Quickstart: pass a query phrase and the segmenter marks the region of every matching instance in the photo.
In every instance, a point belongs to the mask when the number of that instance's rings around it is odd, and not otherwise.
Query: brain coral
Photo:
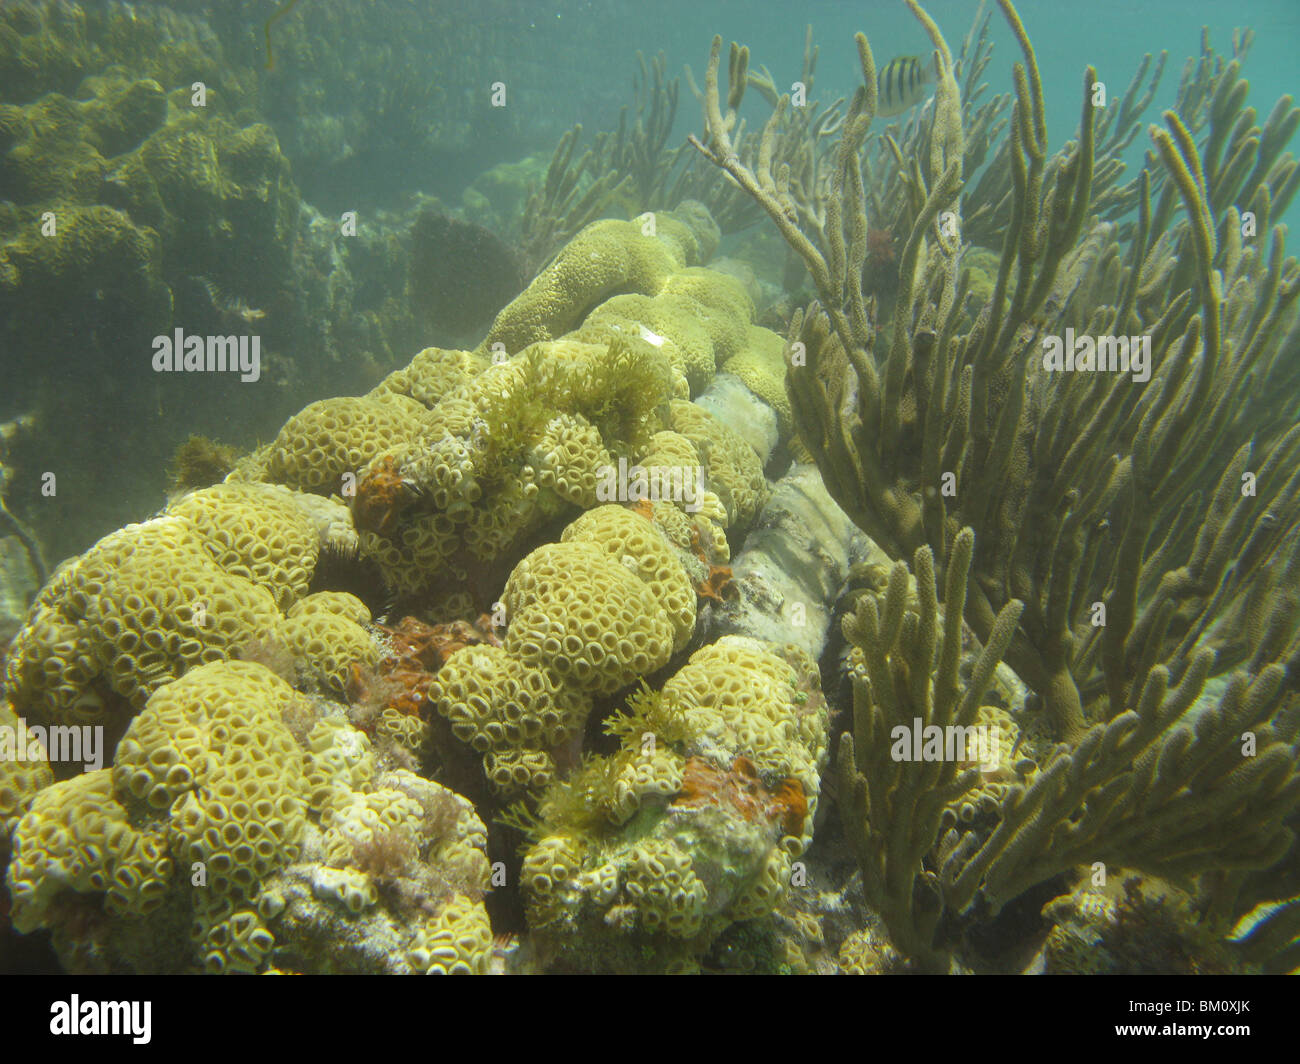
[[[612,466],[612,459],[597,429],[579,414],[558,414],[549,421],[534,447],[529,464],[537,471],[537,483],[543,488],[550,489],[567,502],[585,509],[596,505],[600,470]]]
[[[758,326],[751,326],[747,329],[745,347],[721,364],[723,371],[738,376],[752,392],[774,409],[777,415],[782,436],[788,437],[793,429],[792,408],[785,389],[785,341],[779,334]]]
[[[607,342],[614,337],[643,342],[662,350],[675,371],[684,377],[691,392],[700,390],[714,374],[721,349],[728,352],[737,346],[725,334],[715,337],[708,327],[711,323],[723,321],[723,316],[688,296],[669,294],[653,296],[627,294],[612,297],[591,312],[581,326],[569,335],[569,339],[594,343]],[[727,324],[742,334],[747,324],[744,319]]]
[[[816,682],[816,671],[804,655],[790,648],[784,656],[756,641],[736,636],[727,636],[693,654],[689,662],[664,685],[662,713],[675,715],[683,732],[690,736],[683,749],[685,756],[705,758],[719,766],[734,766],[739,757],[751,762],[759,777],[774,784],[788,780],[797,783],[806,804],[806,815],[782,825],[784,847],[798,855],[811,839],[811,826],[827,751],[827,714]]]
[[[345,693],[354,668],[370,669],[378,662],[378,648],[364,625],[371,621],[369,609],[353,595],[340,592],[321,592],[302,599],[292,607],[276,631],[280,641],[299,658],[306,671],[338,696]]]
[[[501,598],[509,622],[503,646],[471,645],[453,653],[428,687],[429,704],[449,725],[452,736],[481,754],[488,779],[499,793],[536,792],[556,778],[555,752],[566,748],[581,733],[594,696],[609,694],[662,666],[692,636],[695,618],[695,592],[671,544],[649,520],[611,504],[589,511],[567,527],[560,542],[537,548],[514,568]]]
[[[587,310],[614,294],[632,292],[653,295],[659,291],[673,272],[696,263],[716,245],[716,227],[706,212],[679,211],[675,214],[661,213],[631,221],[605,220],[592,223],[576,235],[526,289],[500,312],[479,350],[491,351],[498,342],[510,354],[538,341],[555,339],[577,326]]]
[[[251,898],[266,874],[294,857],[305,825],[307,806],[302,753],[281,719],[297,696],[290,686],[262,666],[248,662],[220,662],[200,667],[155,692],[120,742],[111,776],[117,793],[139,801],[150,810],[170,813],[169,840],[174,854],[188,864],[203,863],[212,891],[230,897]]]
[[[362,553],[378,564],[390,589],[404,593],[443,592],[467,580],[478,564],[506,558],[531,532],[569,507],[595,506],[603,469],[612,467],[615,456],[642,453],[663,425],[665,402],[707,382],[717,364],[743,348],[753,308],[742,287],[730,276],[692,267],[716,248],[717,230],[702,207],[685,204],[675,213],[595,223],[577,235],[524,293],[502,311],[486,341],[473,353],[429,347],[364,397],[314,402],[286,423],[273,445],[238,476],[261,478],[311,492],[351,494],[344,474],[357,475],[353,511]],[[717,449],[716,476],[735,518],[745,520],[761,499],[763,484],[725,429],[692,420],[684,433]],[[586,316],[585,331],[564,336]]]
[[[439,784],[400,769],[379,773],[368,739],[335,716],[321,719],[309,737],[309,769],[320,818],[307,826],[300,860],[277,871],[265,883],[257,906],[276,942],[277,952],[294,970],[316,972],[369,972],[450,974],[487,972],[492,952],[491,928],[481,899],[489,882],[486,828],[468,801]]]

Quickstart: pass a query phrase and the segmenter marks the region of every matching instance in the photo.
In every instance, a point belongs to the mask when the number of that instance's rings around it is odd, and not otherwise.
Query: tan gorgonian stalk
[[[1139,657],[1150,648],[1151,625],[1137,626],[1133,589],[1159,582],[1160,573],[1188,567],[1197,592],[1180,594],[1181,630],[1200,624],[1221,572],[1249,538],[1253,549],[1233,571],[1239,582],[1288,538],[1296,490],[1286,477],[1256,478],[1257,495],[1222,502],[1241,509],[1234,518],[1211,506],[1229,536],[1211,553],[1194,549],[1195,529],[1177,514],[1201,490],[1218,482],[1231,456],[1254,438],[1273,444],[1272,459],[1251,469],[1278,474],[1297,441],[1287,434],[1295,408],[1285,389],[1297,372],[1278,356],[1293,320],[1300,270],[1283,255],[1283,230],[1260,230],[1295,191],[1295,161],[1282,150],[1300,115],[1285,99],[1261,131],[1245,122],[1236,60],[1218,73],[1209,120],[1211,146],[1224,140],[1224,157],[1254,159],[1206,169],[1176,113],[1152,137],[1164,167],[1157,200],[1149,171],[1135,178],[1138,214],[1125,249],[1115,224],[1089,215],[1096,147],[1093,70],[1087,70],[1079,138],[1050,159],[1035,55],[1012,6],[1002,3],[1026,58],[1015,66],[1016,97],[1008,129],[1014,208],[994,274],[978,290],[961,237],[962,112],[948,51],[935,25],[913,4],[935,43],[940,71],[930,132],[926,195],[899,256],[898,291],[889,320],[874,319],[860,281],[867,257],[862,149],[874,110],[875,66],[867,40],[857,37],[864,79],[844,121],[824,233],[805,233],[778,171],[743,164],[729,141],[745,81],[733,82],[724,116],[718,85],[718,40],[706,79],[708,142],[695,144],[764,207],[808,269],[820,297],[797,323],[791,337],[802,346],[787,381],[802,441],[812,451],[835,498],[884,549],[901,558],[928,543],[943,566],[957,528],[969,524],[978,541],[966,619],[983,636],[1003,603],[1019,597],[1027,607],[1006,658],[1040,696],[1059,736],[1077,739],[1090,719],[1114,716],[1140,691]],[[1041,368],[1042,338],[1065,331],[1150,336],[1154,376],[1143,388],[1117,374],[1053,374]],[[1094,602],[1112,606],[1103,637],[1113,648],[1108,669],[1095,651]],[[1243,241],[1242,218],[1248,210],[1260,240]],[[732,48],[733,73],[747,65],[744,49]],[[1216,225],[1211,203],[1235,202]],[[1090,707],[1104,682],[1110,705]],[[1191,220],[1175,219],[1175,196]]]
[[[839,505],[895,559],[928,551],[940,581],[965,550],[964,527],[975,532],[962,613],[981,642],[1000,647],[1009,606],[1024,603],[1002,656],[1035,693],[1033,701],[1062,745],[1035,776],[1011,787],[993,834],[931,835],[929,812],[908,841],[886,834],[879,843],[905,875],[887,882],[895,937],[931,968],[937,917],[911,915],[902,879],[932,875],[947,910],[995,909],[1033,884],[1083,861],[1178,873],[1269,867],[1294,843],[1286,821],[1300,802],[1295,706],[1300,695],[1300,427],[1296,423],[1300,366],[1284,355],[1296,340],[1300,268],[1284,251],[1285,228],[1274,224],[1300,184],[1297,162],[1285,148],[1300,122],[1300,110],[1285,96],[1259,126],[1239,70],[1249,38],[1239,38],[1226,64],[1207,49],[1186,68],[1176,104],[1151,131],[1150,164],[1126,182],[1120,154],[1134,136],[1161,69],[1140,97],[1145,61],[1117,108],[1105,109],[1095,70],[1086,69],[1078,137],[1051,155],[1034,49],[1010,0],[998,0],[1024,57],[1013,66],[1014,100],[1004,133],[995,101],[974,110],[975,82],[988,60],[982,30],[963,47],[964,83],[939,30],[915,0],[907,1],[935,45],[936,99],[894,140],[868,137],[875,111],[876,64],[865,36],[856,37],[863,80],[840,127],[834,172],[814,212],[792,200],[786,167],[740,157],[731,141],[746,83],[747,50],[732,45],[726,107],[719,85],[721,40],[715,38],[705,84],[707,134],[694,145],[762,206],[809,272],[818,297],[790,328],[787,385],[798,432]],[[1045,342],[1078,335],[1128,338],[1135,360],[1121,372],[1059,372],[1044,365]],[[888,299],[869,292],[873,203],[900,225],[896,286]],[[883,176],[878,160],[895,151],[918,162]],[[859,744],[855,769],[870,792],[875,765]],[[781,99],[763,137],[776,137],[787,102]],[[982,175],[970,171],[972,138],[988,164]]]

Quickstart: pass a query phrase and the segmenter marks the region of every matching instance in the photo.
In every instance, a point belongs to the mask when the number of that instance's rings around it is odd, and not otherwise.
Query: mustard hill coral
[[[570,779],[552,786],[541,796],[539,838],[524,858],[523,880],[530,919],[549,964],[559,969],[640,970],[650,956],[655,966],[691,964],[732,921],[759,918],[779,906],[788,889],[793,863],[810,840],[827,746],[828,717],[813,662],[797,651],[783,651],[735,636],[700,649],[660,692],[642,691],[609,729],[623,740],[619,754],[589,759]]]
[[[448,722],[455,738],[482,755],[486,777],[498,791],[508,794],[541,787],[554,779],[555,765],[551,752],[580,733],[591,707],[590,698],[565,687],[550,671],[525,663],[501,647],[479,646],[464,648],[451,655],[429,686],[428,697],[432,709]]]
[[[695,619],[695,600],[690,581],[670,543],[644,517],[612,504],[589,511],[566,528],[559,543],[545,545],[530,553],[512,571],[502,595],[508,625],[502,646],[469,646],[452,653],[429,686],[429,705],[447,722],[455,739],[481,753],[487,778],[499,793],[537,792],[556,778],[556,755],[572,756],[567,747],[580,735],[595,696],[613,693],[665,664],[691,638]]]
[[[594,694],[610,694],[665,663],[671,653],[675,635],[673,623],[653,587],[599,547],[588,542],[572,541],[540,547],[519,563],[508,580],[502,598],[510,621],[503,647],[527,665],[551,670],[572,688]]]
[[[747,527],[752,524],[768,495],[768,488],[761,462],[750,444],[698,405],[674,399],[671,405],[670,428],[694,442],[707,464],[709,484],[721,497],[726,508],[729,525]]]
[[[696,617],[694,589],[676,553],[654,523],[621,506],[607,505],[590,510],[565,528],[560,542],[590,542],[604,549],[608,555],[635,573],[649,588],[662,609],[667,613],[674,630],[673,650],[682,650],[693,634]]]
[[[164,516],[115,532],[60,568],[38,596],[5,661],[8,690],[17,707],[40,721],[102,723],[131,715],[156,688],[198,665],[234,657],[241,647],[270,638],[290,640],[309,671],[316,670],[338,691],[350,662],[369,663],[374,653],[360,613],[315,625],[334,626],[327,640],[297,617],[286,623],[279,607],[290,608],[306,590],[322,544],[346,545],[352,533],[345,508],[272,485],[232,483],[214,486],[179,499]]]
[[[0,759],[0,856],[8,850],[9,837],[37,793],[55,781],[44,750],[32,736],[25,735],[24,756],[20,758],[13,753]],[[19,730],[24,724],[7,701],[0,700],[0,728],[11,729],[16,741]]]
[[[375,455],[417,433],[426,409],[414,400],[400,394],[388,393],[372,398],[340,398],[321,400],[310,404],[286,423],[273,443],[267,459],[267,473],[272,480],[301,490],[340,493],[344,474],[357,475]]]
[[[418,424],[380,449],[361,471],[354,511],[378,516],[362,518],[361,550],[379,563],[390,586],[402,591],[417,591],[464,574],[469,565],[506,558],[538,525],[567,509],[595,506],[603,472],[613,465],[612,449],[633,450],[651,435],[656,408],[670,392],[668,367],[659,351],[576,343],[568,339],[535,347],[511,360],[490,365],[447,390]]]
[[[254,972],[275,968],[308,971],[486,971],[491,949],[490,927],[480,899],[487,885],[486,831],[468,803],[443,787],[401,770],[379,772],[368,740],[322,704],[313,705],[262,666],[246,662],[219,662],[200,667],[155,691],[120,743],[114,766],[45,787],[17,826],[9,878],[16,928],[51,928],[56,948],[70,971],[117,971],[143,967],[156,971]],[[104,913],[86,925],[76,895],[104,899]],[[142,915],[163,926],[189,925],[189,933],[159,936]],[[307,727],[291,731],[287,721],[305,719]]]
[[[8,690],[17,704],[40,718],[58,722],[100,721],[106,713],[106,698],[114,693],[139,707],[151,691],[193,666],[232,655],[236,647],[274,629],[280,617],[271,593],[244,577],[227,573],[208,554],[198,529],[184,517],[171,516],[128,527],[103,539],[85,555],[62,566],[39,595],[6,660]]]
[[[65,891],[103,894],[109,912],[146,914],[160,905],[174,869],[165,834],[159,830],[139,830],[131,824],[127,810],[114,794],[111,769],[99,769],[46,787],[37,796],[14,832],[12,857],[7,876],[14,926],[24,933],[45,925],[55,899]]]

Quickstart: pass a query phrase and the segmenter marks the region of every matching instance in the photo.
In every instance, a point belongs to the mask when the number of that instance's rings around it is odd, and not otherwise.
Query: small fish
[[[924,100],[930,95],[929,86],[934,82],[934,72],[931,64],[916,56],[902,56],[892,59],[877,75],[877,117],[890,117],[903,113]]]
[[[226,294],[211,280],[202,276],[192,276],[191,280],[204,290],[214,311],[228,318],[236,319],[248,326],[265,319],[266,314],[264,310],[249,306],[241,297]]]
[[[250,307],[242,298],[237,296],[228,298],[220,307],[228,314],[247,324],[253,324],[265,318],[266,314],[265,310]]]
[[[493,937],[493,947],[489,963],[489,974],[505,974],[516,963],[521,945],[520,937],[515,934],[498,934]]]

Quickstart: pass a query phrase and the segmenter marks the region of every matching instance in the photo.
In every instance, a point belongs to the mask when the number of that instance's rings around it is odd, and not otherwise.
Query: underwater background
[[[1160,2],[632,3],[382,0],[5,0],[0,5],[0,770],[0,967],[81,972],[1263,973],[1300,966],[1300,270],[1286,243],[1296,223],[1299,7],[1291,0]]]

